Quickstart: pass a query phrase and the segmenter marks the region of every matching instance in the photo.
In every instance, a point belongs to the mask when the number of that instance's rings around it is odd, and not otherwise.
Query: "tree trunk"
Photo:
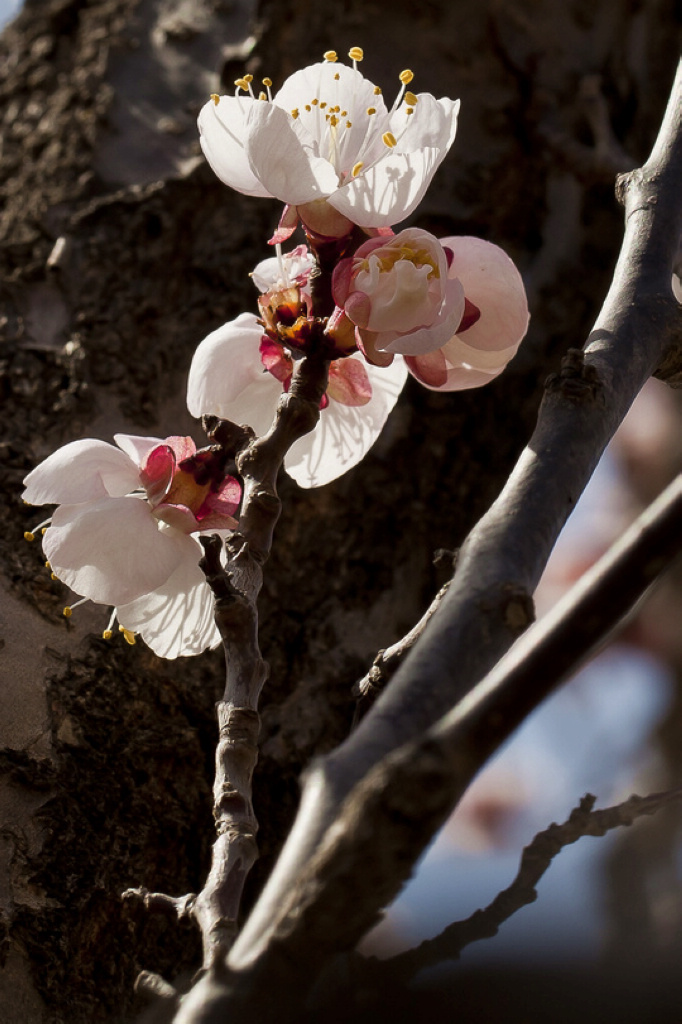
[[[358,468],[320,491],[303,491],[287,478],[280,483],[283,508],[261,598],[261,646],[271,670],[262,698],[261,748],[254,789],[260,857],[247,885],[247,908],[263,884],[295,811],[301,769],[346,736],[354,713],[351,687],[376,655],[411,627],[449,573],[438,550],[453,551],[498,491],[532,429],[544,379],[569,346],[581,345],[606,290],[622,233],[622,216],[613,196],[613,176],[645,159],[663,109],[679,49],[679,12],[674,0],[588,4],[580,0],[504,0],[383,4],[354,0],[341,3],[149,0],[31,0],[0,38],[2,228],[0,232],[3,533],[0,537],[2,637],[0,641],[0,916],[4,969],[0,977],[0,1020],[20,1024],[115,1022],[137,1012],[132,982],[143,967],[173,978],[200,963],[199,934],[120,901],[121,890],[138,885],[175,894],[199,891],[210,863],[213,754],[218,735],[213,706],[222,691],[222,654],[166,662],[118,637],[104,641],[108,610],[86,604],[64,618],[69,595],[44,565],[39,546],[21,538],[41,517],[20,501],[24,474],[59,445],[85,435],[109,440],[114,432],[203,435],[183,405],[185,380],[193,350],[206,333],[256,304],[248,273],[263,256],[280,211],[277,203],[243,197],[222,185],[204,162],[197,140],[196,113],[211,92],[226,90],[244,71],[278,82],[330,48],[364,47],[364,70],[392,100],[402,68],[413,68],[416,89],[463,99],[458,137],[414,221],[437,234],[476,234],[506,248],[524,273],[533,315],[529,336],[506,374],[481,391],[441,395],[408,385],[380,440]]]

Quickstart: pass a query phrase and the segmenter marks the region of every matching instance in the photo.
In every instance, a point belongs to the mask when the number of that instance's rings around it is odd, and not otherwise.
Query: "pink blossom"
[[[333,296],[338,308],[328,328],[330,335],[341,334],[348,320],[354,327],[357,344],[371,362],[387,365],[392,359],[382,353],[403,353],[414,355],[435,350],[452,338],[462,321],[465,310],[464,288],[458,278],[448,276],[448,259],[445,249],[434,236],[420,229],[408,228],[393,236],[371,239],[360,246],[352,257],[341,260],[335,269],[333,279]]]
[[[116,434],[116,447],[92,438],[71,442],[50,455],[25,478],[24,500],[31,504],[57,504],[43,537],[43,549],[54,574],[81,597],[115,607],[120,624],[131,632],[139,632],[154,651],[164,657],[194,654],[220,641],[213,620],[213,598],[198,563],[203,553],[196,534],[234,529],[241,490],[238,480],[223,474],[212,452],[198,453],[191,438],[174,436],[163,439]]]

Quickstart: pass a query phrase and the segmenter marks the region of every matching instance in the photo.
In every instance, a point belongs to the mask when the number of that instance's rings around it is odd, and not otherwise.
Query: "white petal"
[[[387,149],[385,156],[371,167],[364,171],[329,196],[328,203],[361,227],[392,226],[409,216],[421,200],[443,156],[438,148],[426,148],[412,153],[401,153]]]
[[[377,439],[405,383],[407,372],[404,361],[398,355],[389,367],[376,367],[365,362],[360,354],[349,357],[362,360],[374,391],[368,405],[352,407],[331,400],[327,408],[321,411],[320,421],[315,429],[295,443],[285,459],[285,468],[299,485],[306,488],[321,486],[337,478],[359,463]]]
[[[62,503],[75,504],[99,499],[107,495],[120,496],[134,490],[139,484],[138,470],[134,463],[119,449],[101,440],[87,438],[72,442],[58,449],[34,469],[24,480],[25,488],[23,498],[26,502],[37,505]]]
[[[203,552],[197,540],[188,537],[182,560],[166,582],[152,592],[117,608],[117,616],[121,625],[134,632],[139,633],[145,642],[158,656],[170,659],[198,654],[219,644],[220,635],[214,621],[214,597],[198,564]]]
[[[85,505],[62,505],[55,512],[50,526],[43,537],[43,549],[54,573],[76,593],[98,603],[114,605],[126,603],[158,587],[167,580],[178,564],[182,535],[160,530],[147,502],[133,497],[105,498]]]
[[[212,169],[223,182],[243,194],[269,198],[270,194],[254,174],[244,148],[244,141],[246,133],[245,124],[248,111],[257,102],[250,97],[240,97],[222,96],[217,104],[212,100],[205,104],[200,113],[198,121],[201,146]]]
[[[276,105],[260,101],[252,107],[248,119],[246,149],[251,165],[255,173],[273,196],[292,206],[304,204],[327,196],[338,187],[338,175],[329,161],[316,154],[314,142],[303,127],[286,112]]]
[[[466,297],[478,307],[481,313],[480,319],[460,336],[469,348],[499,351],[519,345],[527,330],[529,319],[527,300],[522,278],[514,263],[503,250],[494,244],[475,237],[453,236],[440,239],[442,245],[452,250],[453,259],[449,269],[449,277],[458,278],[462,283]]]
[[[113,438],[119,447],[132,461],[135,465],[141,469],[145,464],[148,456],[153,449],[165,443],[163,439],[133,435],[121,434],[116,434]]]
[[[460,102],[445,98],[437,100],[429,93],[418,94],[418,102],[410,116],[406,114],[407,105],[402,104],[390,119],[390,128],[397,140],[397,151],[406,153],[425,148],[437,148],[441,154],[439,162],[445,157],[455,138]]]
[[[282,390],[281,385],[263,366],[260,356],[260,341],[264,331],[253,314],[241,314],[237,319],[220,327],[201,342],[194,355],[189,373],[187,397],[188,410],[193,416],[212,415],[250,425],[259,433],[270,424],[276,403]]]

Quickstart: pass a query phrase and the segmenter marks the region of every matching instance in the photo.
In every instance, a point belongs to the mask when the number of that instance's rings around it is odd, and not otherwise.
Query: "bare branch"
[[[536,900],[538,883],[562,849],[586,836],[600,837],[617,827],[628,826],[643,815],[650,815],[682,799],[682,788],[642,797],[634,795],[624,802],[606,809],[593,810],[596,797],[587,794],[562,825],[553,824],[536,835],[528,846],[524,848],[517,874],[510,886],[498,894],[486,908],[478,910],[467,919],[453,923],[434,939],[424,941],[417,947],[383,961],[370,958],[364,968],[371,968],[373,984],[389,984],[389,978],[400,978],[404,983],[421,970],[447,960],[458,959],[462,950],[473,942],[492,937],[497,934],[501,925],[520,909]]]
[[[671,292],[671,273],[682,225],[682,66],[681,62],[659,135],[647,164],[620,180],[620,193],[625,203],[626,233],[611,287],[583,354],[571,354],[559,375],[549,380],[536,429],[500,497],[468,537],[461,550],[454,581],[423,636],[378,701],[347,741],[310,771],[295,825],[272,877],[234,947],[229,960],[235,971],[258,960],[282,922],[292,889],[302,874],[314,885],[309,865],[329,828],[331,836],[343,799],[379,760],[424,731],[466,695],[505,652],[527,624],[529,602],[556,539],[610,439],[647,378],[656,371],[672,382],[682,371],[682,311]],[[441,765],[420,781],[447,786],[448,771]],[[332,935],[341,941],[342,921],[327,922]],[[391,812],[399,816],[406,807],[398,796],[391,804]],[[421,794],[413,809],[430,817]],[[359,827],[355,819],[343,822],[346,829]],[[379,855],[380,842],[372,843],[372,857]],[[478,751],[479,765],[488,753]],[[402,782],[410,783],[408,766]]]

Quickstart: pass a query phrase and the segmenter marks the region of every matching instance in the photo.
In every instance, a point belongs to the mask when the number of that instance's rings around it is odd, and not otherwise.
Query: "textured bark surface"
[[[224,675],[220,653],[163,663],[143,647],[99,640],[108,612],[86,604],[67,621],[60,614],[68,596],[21,534],[42,516],[20,503],[21,478],[56,446],[79,436],[110,438],[113,432],[202,434],[183,407],[184,380],[194,347],[211,329],[255,304],[247,273],[263,255],[280,208],[227,191],[203,162],[196,139],[195,116],[207,95],[246,71],[278,81],[325,50],[364,46],[364,70],[392,98],[400,69],[412,67],[417,90],[462,97],[459,136],[414,222],[439,234],[478,234],[505,247],[528,282],[533,320],[523,350],[502,378],[480,392],[440,396],[409,386],[373,451],[357,470],[313,493],[282,480],[283,508],[261,598],[261,648],[272,669],[262,697],[261,751],[254,792],[261,856],[248,882],[247,904],[253,901],[294,813],[300,769],[345,736],[354,712],[350,688],[380,650],[398,639],[421,614],[447,574],[432,564],[437,548],[453,549],[496,494],[532,428],[543,381],[569,346],[582,343],[607,286],[622,234],[622,217],[613,197],[613,174],[644,160],[661,116],[680,46],[680,9],[672,0],[595,4],[578,0],[403,3],[331,3],[150,0],[48,0],[29,4],[0,39],[0,162],[1,496],[4,529],[0,538],[0,924],[5,965],[0,978],[0,1019],[23,1024],[119,1022],[135,1012],[132,981],[142,966],[172,977],[200,962],[199,935],[119,901],[129,885],[178,894],[199,890],[209,866],[215,717]]]

